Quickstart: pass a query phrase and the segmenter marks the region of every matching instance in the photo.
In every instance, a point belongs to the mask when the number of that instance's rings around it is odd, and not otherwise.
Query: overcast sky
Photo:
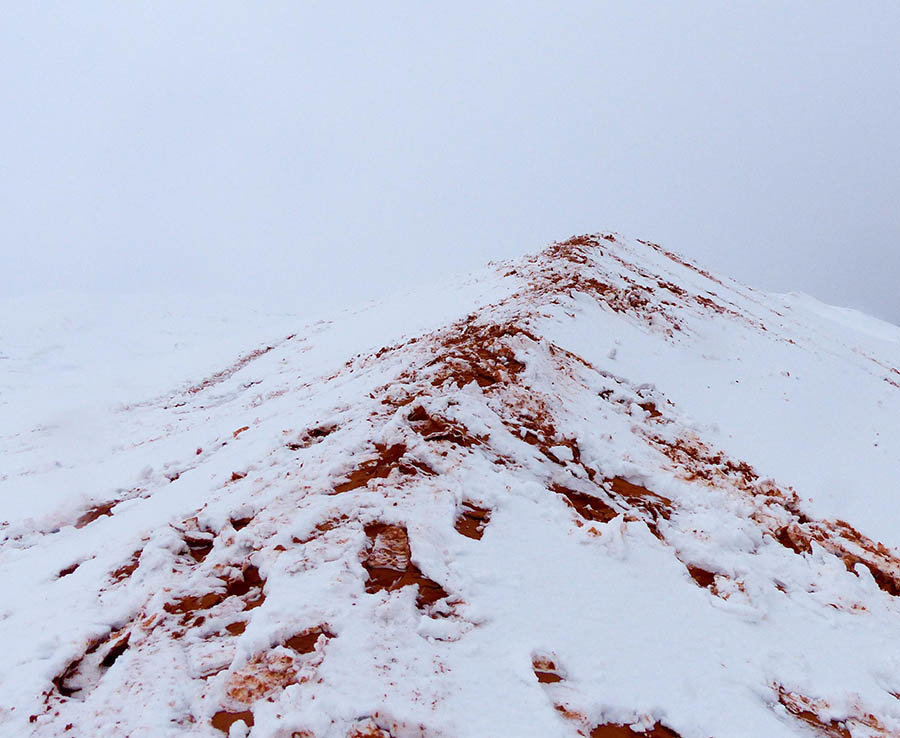
[[[613,230],[654,240],[760,288],[800,291],[900,321],[900,2],[830,1],[592,2],[371,3],[253,2],[6,3],[1,11],[0,289],[12,294],[51,289],[222,292],[295,306],[337,306],[536,249],[548,241],[587,231]]]

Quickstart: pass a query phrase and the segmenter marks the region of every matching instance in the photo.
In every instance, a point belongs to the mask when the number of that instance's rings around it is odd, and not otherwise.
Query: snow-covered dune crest
[[[353,737],[586,736],[887,736],[900,734],[900,432],[900,343],[803,298],[764,294],[707,272],[654,244],[602,233],[553,244],[535,256],[493,267],[451,288],[467,297],[465,309],[418,292],[344,319],[286,333],[163,396],[118,409],[115,434],[61,465],[41,451],[41,430],[25,428],[3,435],[2,499],[17,499],[0,514],[0,637],[0,735]]]

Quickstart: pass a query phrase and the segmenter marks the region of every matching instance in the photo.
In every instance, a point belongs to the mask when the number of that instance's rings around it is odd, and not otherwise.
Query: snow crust
[[[540,254],[305,327],[291,315],[273,317],[258,334],[259,316],[195,323],[189,335],[146,312],[136,329],[130,365],[104,367],[104,336],[70,324],[49,324],[37,338],[4,336],[0,490],[0,736],[202,736],[600,736],[603,725],[631,726],[636,735],[725,736],[900,735],[900,567],[896,558],[900,512],[900,342],[889,326],[794,295],[767,295],[704,271],[655,245],[603,233],[552,245]],[[68,374],[70,396],[40,393],[58,374]],[[180,352],[166,349],[174,331],[184,343]],[[105,381],[81,381],[96,370]]]

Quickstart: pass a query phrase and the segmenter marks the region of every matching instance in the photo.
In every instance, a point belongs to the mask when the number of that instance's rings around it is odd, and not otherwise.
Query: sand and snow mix
[[[283,334],[166,393],[105,410],[102,433],[71,446],[72,427],[3,425],[0,479],[0,736],[251,736],[255,738],[617,736],[739,736],[900,736],[900,329],[796,295],[769,296],[708,273],[655,245],[601,233],[554,244],[532,258],[494,266],[466,280]]]

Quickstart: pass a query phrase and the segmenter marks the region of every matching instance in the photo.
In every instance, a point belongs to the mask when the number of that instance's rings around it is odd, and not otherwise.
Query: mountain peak
[[[194,735],[338,737],[563,736],[890,736],[900,732],[897,628],[900,623],[896,485],[900,440],[886,431],[900,407],[900,352],[802,305],[719,278],[655,244],[608,233],[574,237],[474,277],[473,303],[415,316],[427,294],[304,330],[236,357],[232,364],[165,396],[120,410],[121,436],[115,448],[86,462],[97,491],[78,508],[66,501],[0,527],[0,569],[16,597],[0,614],[9,660],[1,678],[13,702],[0,716],[0,729],[16,735]],[[36,465],[18,475],[57,480]],[[378,327],[359,338],[354,322]]]

